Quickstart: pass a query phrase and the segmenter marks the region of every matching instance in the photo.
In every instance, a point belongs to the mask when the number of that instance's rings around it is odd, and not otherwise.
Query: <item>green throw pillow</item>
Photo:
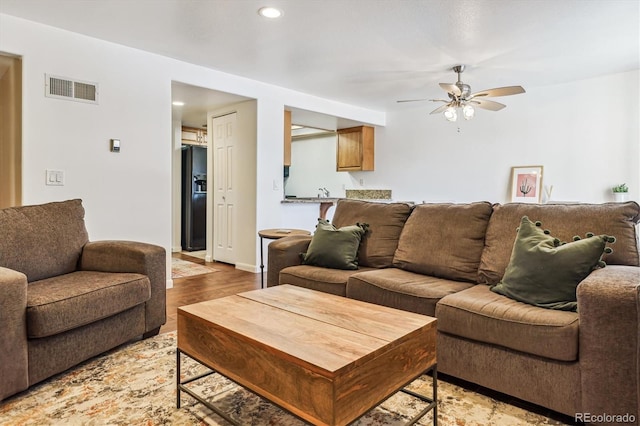
[[[521,221],[508,266],[501,281],[492,287],[492,291],[522,302],[541,307],[560,310],[575,311],[577,307],[576,287],[594,268],[605,265],[600,260],[604,252],[610,253],[611,249],[605,248],[606,242],[614,242],[615,238],[604,235],[596,236],[587,233],[588,238],[581,239],[574,237],[574,242],[562,243],[524,216]]]
[[[357,255],[361,239],[365,233],[366,225],[359,225],[361,224],[347,226],[337,229],[334,225],[323,219],[319,219],[318,225],[310,243],[307,252],[302,255],[302,263],[304,264],[336,269],[342,269],[351,270],[358,269]]]

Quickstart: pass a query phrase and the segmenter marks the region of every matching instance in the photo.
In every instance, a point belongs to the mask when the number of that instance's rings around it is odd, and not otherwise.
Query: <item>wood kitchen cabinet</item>
[[[291,127],[292,125],[292,120],[291,111],[286,111],[285,109],[284,114],[284,166],[291,166],[291,151],[292,135],[292,131]]]
[[[374,128],[370,126],[359,126],[345,129],[339,129],[337,132],[337,171],[374,171]]]
[[[183,144],[198,145],[207,145],[207,129],[187,127],[183,126],[181,139]]]

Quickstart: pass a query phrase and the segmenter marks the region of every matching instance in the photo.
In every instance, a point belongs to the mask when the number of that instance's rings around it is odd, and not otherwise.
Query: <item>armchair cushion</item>
[[[151,293],[149,279],[144,275],[132,273],[111,273],[84,271],[80,271],[30,283],[27,298],[27,329],[29,338],[40,338],[50,336],[88,324],[113,315],[145,302],[150,299]]]
[[[15,270],[26,274],[29,282],[64,274],[75,271],[84,245],[88,242],[88,236],[84,222],[85,211],[79,199],[60,202],[55,202],[39,205],[0,209],[0,266]]]

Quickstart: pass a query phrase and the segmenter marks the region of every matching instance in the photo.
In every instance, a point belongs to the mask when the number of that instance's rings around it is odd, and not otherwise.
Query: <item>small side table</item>
[[[308,235],[312,234],[308,231],[300,229],[286,229],[283,228],[279,229],[266,229],[258,231],[258,234],[260,238],[260,253],[261,261],[260,265],[261,271],[261,288],[264,288],[264,275],[263,252],[263,239],[276,240],[287,236],[296,235]]]

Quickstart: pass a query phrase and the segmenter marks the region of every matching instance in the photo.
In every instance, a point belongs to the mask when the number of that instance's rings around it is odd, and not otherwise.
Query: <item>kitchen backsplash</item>
[[[346,189],[346,198],[359,199],[368,200],[366,199],[377,200],[390,200],[392,196],[392,190],[366,189]]]

